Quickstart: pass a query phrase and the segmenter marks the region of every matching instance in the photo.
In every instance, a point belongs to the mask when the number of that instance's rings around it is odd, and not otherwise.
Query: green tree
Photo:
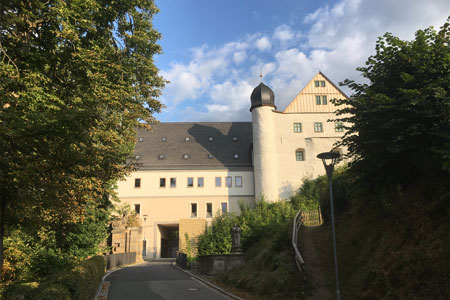
[[[407,186],[431,176],[448,178],[450,170],[450,43],[449,20],[437,32],[431,28],[417,31],[413,41],[403,41],[388,32],[376,42],[376,54],[368,58],[365,67],[357,68],[368,81],[368,83],[358,83],[348,79],[342,84],[351,88],[355,93],[347,100],[339,100],[335,103],[343,105],[338,114],[349,114],[342,117],[342,121],[348,122],[347,132],[341,144],[348,147],[349,155],[354,159],[351,163],[351,171],[373,187],[382,189],[387,186]]]
[[[154,64],[153,55],[162,52],[157,42],[161,35],[152,27],[152,17],[158,11],[153,0],[129,0],[107,1],[99,0],[65,1],[13,0],[0,3],[0,160],[0,221],[1,225],[0,244],[0,262],[3,266],[3,238],[19,227],[35,236],[42,227],[48,229],[55,241],[53,248],[58,252],[84,256],[89,253],[81,249],[93,249],[92,244],[98,242],[98,236],[79,240],[71,233],[89,232],[89,220],[106,226],[104,217],[93,217],[92,209],[105,206],[104,199],[113,193],[113,184],[133,168],[133,161],[129,160],[135,141],[135,127],[147,125],[154,121],[152,114],[160,111],[163,106],[157,99],[165,83]]]

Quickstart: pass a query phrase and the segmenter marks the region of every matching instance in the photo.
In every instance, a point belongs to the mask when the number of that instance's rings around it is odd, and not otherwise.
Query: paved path
[[[231,299],[213,290],[202,283],[194,279],[185,273],[172,266],[172,262],[151,262],[141,265],[123,268],[110,274],[105,280],[110,282],[110,287],[107,300],[187,300],[191,299],[202,300],[227,300]]]

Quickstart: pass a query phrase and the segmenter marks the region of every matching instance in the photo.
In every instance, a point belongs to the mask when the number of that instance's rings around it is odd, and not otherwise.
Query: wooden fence
[[[307,211],[302,211],[303,225],[306,226],[317,226],[322,224],[323,223],[323,219],[321,213],[320,207],[316,208],[318,209]]]

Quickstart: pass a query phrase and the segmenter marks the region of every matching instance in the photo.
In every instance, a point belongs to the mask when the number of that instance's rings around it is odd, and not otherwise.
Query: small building
[[[138,129],[134,157],[140,167],[123,181],[118,182],[118,197],[122,203],[128,203],[140,217],[142,230],[142,254],[147,257],[173,257],[178,249],[186,246],[186,234],[191,243],[195,244],[195,237],[204,231],[205,227],[216,213],[239,212],[239,202],[252,206],[263,197],[269,202],[289,198],[301,185],[304,179],[324,174],[322,162],[316,158],[316,154],[332,150],[344,154],[346,149],[335,149],[334,144],[340,140],[344,133],[343,124],[329,121],[335,118],[336,107],[329,100],[347,98],[345,94],[320,71],[282,112],[277,110],[274,92],[262,82],[255,88],[250,97],[251,122],[201,122],[152,124],[152,130]]]

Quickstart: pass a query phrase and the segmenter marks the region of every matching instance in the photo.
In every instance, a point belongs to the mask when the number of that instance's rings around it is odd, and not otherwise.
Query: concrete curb
[[[242,298],[241,298],[226,291],[208,281],[188,271],[183,269],[176,265],[175,261],[172,265],[176,268],[184,272],[190,276],[195,278],[195,279],[212,288],[227,296],[232,299],[237,300],[246,300]]]

